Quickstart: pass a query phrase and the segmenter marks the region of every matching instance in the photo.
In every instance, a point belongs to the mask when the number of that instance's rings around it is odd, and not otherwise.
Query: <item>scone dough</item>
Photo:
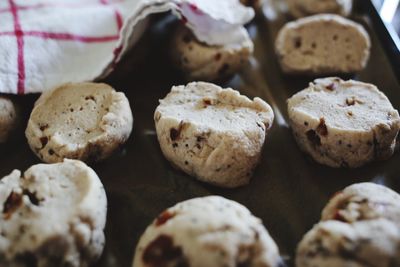
[[[353,0],[286,0],[290,14],[297,18],[304,17],[317,14],[325,13],[329,13],[338,14],[344,16],[350,15],[353,3]]]
[[[171,91],[160,103],[155,112],[154,116],[157,134],[162,151],[167,159],[174,165],[190,175],[197,177],[199,180],[223,187],[237,187],[248,183],[255,167],[259,161],[268,129],[272,126],[274,115],[270,106],[260,98],[255,97],[253,101],[234,90],[222,88],[213,84],[201,82],[195,82],[184,86],[174,86]]]
[[[372,220],[381,218],[385,218],[394,222],[400,225],[400,195],[394,191],[384,186],[372,183],[360,183],[349,186],[335,195],[324,209],[322,213],[322,220],[337,220],[350,223],[363,220]]]
[[[285,73],[299,74],[319,75],[341,73],[353,73],[364,69],[368,61],[370,53],[371,42],[368,34],[361,25],[352,21],[337,15],[329,14],[323,14],[303,18],[286,24],[280,31],[276,40],[275,47],[282,69]]]
[[[132,113],[128,100],[123,93],[117,92],[107,84],[85,83],[78,84],[68,84],[42,94],[36,103],[30,117],[26,131],[26,136],[31,149],[45,162],[50,163],[59,162],[66,158],[77,159],[84,161],[98,161],[106,158],[127,140],[132,130],[133,120]]]
[[[106,195],[103,186],[95,172],[82,162],[73,160],[65,160],[64,162],[50,165],[42,164],[32,166],[21,177],[21,172],[16,170],[0,180],[0,266],[17,267],[29,267],[33,266],[44,267],[64,266],[79,267],[88,267],[101,255],[104,245],[104,235],[103,230],[105,226],[107,205]]]
[[[258,267],[279,267],[281,262],[278,248],[259,219],[255,217],[243,206],[237,203],[218,196],[209,196],[211,197],[197,198],[182,202],[160,214],[158,218],[146,229],[137,246],[133,264],[133,267],[161,267],[172,266],[209,267],[235,267],[239,266]]]
[[[296,267],[337,267],[341,266],[352,267],[389,267],[400,266],[400,232],[398,227],[390,221],[383,219],[368,221],[361,221],[350,224],[337,221],[328,221],[319,223],[309,232],[305,236],[298,247],[296,259]]]
[[[210,81],[223,80],[228,78],[240,70],[248,61],[253,52],[253,43],[249,36],[243,43],[227,46],[211,46],[198,41],[191,31],[186,27],[182,25],[179,25],[173,35],[171,45],[171,52],[170,57],[173,65],[181,71],[187,81]]]
[[[16,107],[12,100],[6,96],[0,95],[0,143],[2,143],[6,142],[11,133],[15,128],[17,124],[17,119],[18,121]]]
[[[385,160],[393,155],[400,126],[400,119],[398,111],[394,109],[387,97],[373,85],[352,80],[344,81],[338,78],[316,79],[309,87],[291,97],[288,101],[288,107],[289,121],[296,139],[301,149],[310,155],[317,162],[333,167],[358,167],[374,160]]]

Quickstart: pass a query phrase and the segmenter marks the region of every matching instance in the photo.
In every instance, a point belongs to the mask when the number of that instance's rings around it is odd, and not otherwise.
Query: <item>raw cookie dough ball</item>
[[[239,266],[258,267],[279,267],[281,262],[278,249],[259,219],[253,216],[244,206],[221,197],[211,196],[210,197],[198,198],[182,202],[160,214],[158,218],[146,229],[137,246],[133,264],[133,267],[161,267],[172,266],[209,267],[235,267]]]
[[[291,97],[288,102],[289,121],[298,144],[302,150],[309,154],[317,162],[333,167],[358,167],[374,160],[384,160],[389,158],[393,155],[397,137],[400,127],[400,119],[398,111],[394,109],[387,97],[373,85],[352,80],[344,81],[338,78],[316,79],[309,87]]]
[[[211,46],[197,40],[190,29],[182,25],[179,25],[173,35],[171,47],[171,60],[173,65],[180,70],[188,81],[200,80],[203,81],[213,81],[226,79],[238,72],[247,62],[253,51],[253,44],[250,38],[249,38],[243,43],[230,46]]]
[[[322,220],[337,220],[350,223],[363,220],[371,220],[381,218],[385,218],[394,222],[400,225],[400,195],[394,191],[384,186],[372,183],[360,183],[349,186],[335,195],[324,209],[322,213]]]
[[[2,143],[6,142],[11,133],[15,128],[17,124],[17,114],[16,107],[12,100],[4,95],[0,95],[0,143]]]
[[[346,16],[350,15],[353,3],[353,0],[286,0],[289,10],[290,14],[295,17],[298,18],[323,13],[332,13],[341,15]]]
[[[282,69],[285,73],[298,74],[320,75],[338,73],[351,73],[359,71],[365,68],[369,58],[371,45],[369,35],[361,25],[337,15],[323,14],[300,19],[296,21],[287,23],[280,31],[276,40],[275,47]]]
[[[399,228],[390,221],[383,219],[378,220],[356,222],[351,224],[335,221],[328,221],[319,223],[310,231],[305,235],[298,247],[296,259],[296,267],[303,267],[389,267],[400,266],[400,235]]]
[[[128,100],[123,93],[117,92],[107,84],[85,83],[68,84],[42,94],[36,103],[29,120],[27,128],[25,133],[31,148],[43,161],[48,163],[59,162],[65,158],[78,159],[84,161],[96,161],[104,159],[109,156],[128,139],[132,130],[133,120],[132,113]]]
[[[104,245],[104,230],[106,219],[107,203],[106,196],[103,186],[95,172],[82,162],[73,160],[65,160],[64,162],[50,165],[44,164],[35,165],[30,168],[21,176],[21,172],[16,170],[0,180],[0,266],[17,267],[50,267],[59,266],[86,267],[98,259],[102,252]]]
[[[256,166],[259,161],[268,129],[272,126],[274,115],[270,106],[260,98],[255,97],[253,101],[231,89],[225,89],[210,83],[199,82],[181,86],[174,86],[171,91],[160,103],[156,110],[154,115],[157,134],[160,145],[164,155],[173,165],[187,173],[198,178],[199,180],[223,187],[238,187],[248,183]]]

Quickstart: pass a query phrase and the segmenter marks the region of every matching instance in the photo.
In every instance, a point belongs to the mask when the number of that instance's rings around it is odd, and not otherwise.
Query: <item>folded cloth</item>
[[[240,42],[247,34],[243,26],[255,16],[253,10],[242,6],[238,0],[1,0],[0,8],[0,93],[24,94],[42,92],[64,83],[88,81],[107,75],[126,52],[130,48],[135,45],[147,27],[149,14],[171,11],[181,19],[192,29],[198,39],[211,45],[233,45]]]

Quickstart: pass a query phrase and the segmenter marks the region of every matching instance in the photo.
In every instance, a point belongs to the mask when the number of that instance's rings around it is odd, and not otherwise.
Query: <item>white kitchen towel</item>
[[[0,0],[0,93],[24,94],[41,92],[68,82],[90,81],[108,74],[129,48],[136,44],[138,40],[146,29],[149,15],[171,10],[191,28],[199,39],[209,44],[222,45],[233,45],[240,42],[247,34],[243,26],[253,18],[254,14],[253,10],[242,6],[238,0]]]

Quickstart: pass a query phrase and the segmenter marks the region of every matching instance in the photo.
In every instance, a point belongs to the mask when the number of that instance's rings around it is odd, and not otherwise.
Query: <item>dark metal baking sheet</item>
[[[123,149],[106,161],[92,165],[104,184],[108,198],[108,219],[106,229],[106,247],[97,267],[130,266],[138,239],[148,224],[164,209],[186,199],[213,194],[217,194],[237,201],[245,205],[257,216],[261,218],[291,267],[296,245],[304,234],[319,220],[320,212],[332,194],[346,186],[356,182],[371,181],[384,184],[400,192],[400,153],[386,162],[377,162],[355,170],[328,168],[312,162],[307,156],[300,152],[287,125],[286,99],[296,92],[304,88],[312,78],[286,76],[281,73],[273,49],[274,40],[278,30],[289,18],[272,7],[264,15],[259,17],[247,27],[255,41],[255,56],[245,70],[223,86],[230,86],[251,97],[258,96],[268,101],[275,110],[276,120],[266,142],[262,159],[249,185],[238,189],[229,190],[213,187],[197,181],[172,167],[164,158],[160,150],[154,130],[153,114],[159,99],[165,97],[172,85],[183,84],[182,78],[168,65],[168,30],[173,23],[167,16],[156,16],[158,22],[146,34],[138,46],[106,81],[117,89],[125,92],[130,100],[135,120],[133,134]],[[366,69],[352,78],[376,84],[390,99],[396,108],[400,110],[400,70],[395,68],[393,58],[400,56],[388,48],[389,44],[382,29],[382,25],[376,23],[370,1],[361,0],[356,3],[353,19],[362,22],[370,34],[373,42],[371,58]],[[9,143],[0,147],[0,176],[6,175],[16,168],[23,170],[39,162],[30,150],[23,134],[29,112],[37,96],[15,97],[22,105],[25,115],[21,128]]]

